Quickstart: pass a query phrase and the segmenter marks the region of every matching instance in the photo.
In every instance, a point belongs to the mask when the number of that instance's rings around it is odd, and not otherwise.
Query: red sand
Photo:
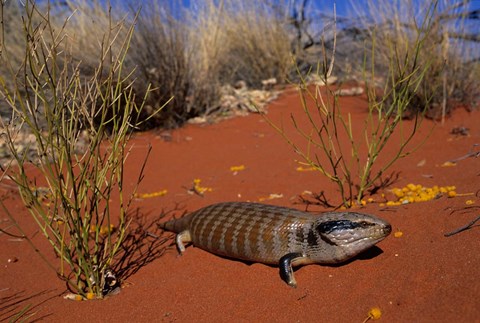
[[[309,265],[296,269],[297,289],[289,288],[279,277],[278,268],[257,264],[249,265],[215,256],[197,248],[189,247],[183,257],[178,257],[170,235],[156,228],[155,222],[220,201],[256,201],[273,193],[284,197],[264,202],[303,209],[305,205],[293,204],[296,196],[306,190],[316,192],[325,191],[329,200],[338,201],[338,193],[335,186],[317,172],[296,172],[298,156],[258,114],[235,118],[211,125],[190,125],[167,134],[157,131],[137,135],[134,141],[135,146],[127,164],[127,185],[133,185],[148,144],[152,143],[153,149],[139,193],[149,193],[167,189],[167,196],[139,200],[135,206],[139,208],[131,228],[138,228],[127,261],[116,268],[126,281],[120,294],[101,301],[76,302],[64,300],[65,285],[25,241],[0,233],[0,321],[7,320],[30,304],[31,321],[74,322],[178,321],[215,322],[231,321],[328,322],[363,322],[370,307],[380,307],[384,322],[480,322],[480,282],[479,223],[469,230],[447,238],[444,234],[470,222],[479,215],[480,166],[478,158],[466,158],[453,167],[440,167],[444,162],[467,154],[480,140],[480,113],[457,109],[444,125],[437,124],[426,143],[419,150],[396,163],[391,170],[399,173],[398,181],[391,188],[413,183],[431,186],[455,185],[459,193],[474,193],[474,195],[439,199],[427,202],[393,207],[382,207],[378,204],[369,204],[359,211],[377,215],[389,221],[394,231],[403,231],[403,237],[390,236],[371,251],[341,266]],[[24,207],[18,195],[2,186],[0,193],[9,195],[5,203],[26,232],[49,259],[53,260],[52,252],[44,241]],[[294,91],[289,90],[269,106],[269,117],[277,124],[283,123],[287,131],[291,133],[290,112],[299,115],[299,100]],[[366,116],[366,103],[363,97],[340,99],[343,109],[350,112],[355,123],[361,125]],[[213,188],[202,197],[186,193],[195,178],[202,179],[201,186]],[[449,133],[456,125],[470,128],[469,136],[455,136]],[[419,133],[419,140],[428,133],[434,122],[426,120]],[[6,216],[2,212],[0,228],[14,233]],[[399,144],[397,137],[388,143],[387,154],[393,153]],[[245,165],[246,169],[234,175],[229,167]],[[143,235],[144,231],[160,236],[159,240]],[[162,213],[174,210],[165,217],[161,219]],[[324,211],[320,206],[308,210]],[[466,200],[474,200],[473,205],[466,205]],[[18,259],[11,264],[7,259]]]

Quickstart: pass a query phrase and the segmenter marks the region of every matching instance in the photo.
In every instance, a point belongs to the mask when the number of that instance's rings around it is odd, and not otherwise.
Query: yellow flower
[[[375,307],[369,310],[371,311],[368,312],[368,316],[374,320],[378,320],[381,317],[382,313],[380,309],[381,308]]]
[[[230,171],[235,172],[241,171],[245,170],[245,166],[244,165],[240,165],[238,166],[232,166],[230,167]]]
[[[89,292],[86,294],[86,298],[89,300],[91,300],[95,298],[95,294],[93,292]]]
[[[455,197],[456,196],[456,192],[454,191],[448,191],[448,197]]]
[[[268,200],[277,199],[282,198],[283,196],[283,194],[272,193],[267,197],[261,197],[258,199],[260,202]]]
[[[135,198],[139,198],[143,199],[147,198],[160,197],[165,195],[169,192],[166,189],[151,193],[135,193]]]
[[[101,235],[105,235],[110,233],[114,231],[115,226],[112,224],[111,223],[109,227],[105,226],[102,226],[100,229],[100,233]]]
[[[168,191],[166,189],[156,192],[155,192],[151,194],[155,197],[158,197],[166,195]]]
[[[472,200],[468,200],[465,202],[467,205],[471,205],[475,203],[476,202]]]
[[[295,169],[300,172],[303,171],[313,171],[317,169],[313,167],[305,167],[307,168],[300,166],[299,166]]]
[[[400,202],[391,201],[387,201],[386,205],[389,206],[401,205],[400,204]]]
[[[405,186],[411,191],[415,191],[417,188],[418,187],[414,184],[410,183]]]
[[[403,236],[403,232],[401,231],[397,231],[394,233],[394,237],[397,238],[399,238]]]
[[[371,319],[373,320],[377,320],[381,318],[382,313],[380,309],[381,308],[375,307],[371,309],[370,308],[367,318],[362,322],[364,323]]]
[[[84,299],[81,295],[77,294],[69,293],[64,296],[64,299],[76,301],[80,301],[84,300]]]
[[[210,187],[203,187],[200,185],[201,181],[200,179],[194,179],[194,186],[193,188],[194,192],[195,192],[202,195],[203,193],[207,192],[211,192],[213,189]]]
[[[398,198],[400,198],[404,196],[405,194],[405,192],[401,189],[394,189],[393,192]]]

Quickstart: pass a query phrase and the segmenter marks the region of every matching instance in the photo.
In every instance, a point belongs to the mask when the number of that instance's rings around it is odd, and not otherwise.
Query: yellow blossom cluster
[[[401,188],[393,188],[392,193],[396,196],[397,200],[395,201],[387,201],[384,205],[391,206],[405,204],[428,201],[446,195],[449,197],[453,197],[457,196],[456,187],[454,186],[441,186],[425,187],[419,184],[413,184],[411,183]]]
[[[379,204],[381,206],[396,206],[406,204],[429,201],[446,195],[449,198],[474,195],[473,193],[457,193],[455,186],[440,186],[426,187],[419,184],[414,184],[410,183],[403,187],[399,188],[393,188],[391,191],[396,199],[393,200],[386,200],[386,198],[385,194],[381,194],[382,199],[385,199],[386,201]],[[348,203],[349,208],[361,207],[366,205],[368,203],[380,202],[376,201],[372,198],[367,199],[362,199],[360,202],[354,201]],[[464,204],[470,205],[474,204],[475,200],[467,200]],[[340,209],[347,209],[343,205]]]

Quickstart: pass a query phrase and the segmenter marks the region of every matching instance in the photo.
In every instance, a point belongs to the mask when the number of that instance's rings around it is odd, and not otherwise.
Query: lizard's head
[[[353,212],[340,212],[336,213],[329,213],[320,219],[315,228],[320,239],[327,244],[342,250],[339,255],[338,262],[346,260],[358,254],[371,247],[388,236],[391,232],[391,225],[387,222],[374,216]]]

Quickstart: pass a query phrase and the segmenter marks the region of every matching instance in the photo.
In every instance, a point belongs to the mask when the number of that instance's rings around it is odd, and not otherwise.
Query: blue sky
[[[333,5],[334,1],[332,0],[310,0],[310,4],[317,9],[322,9],[333,10]],[[342,15],[346,15],[347,13],[348,8],[350,8],[350,0],[337,0],[336,3],[337,10],[337,14]],[[186,7],[190,7],[191,3],[195,3],[195,0],[181,0],[182,4]],[[177,2],[177,0],[170,0],[171,4]],[[357,2],[363,2],[363,0],[357,0]]]
[[[333,11],[333,4],[335,3],[338,17],[354,16],[354,11],[351,5],[352,1],[360,8],[366,7],[367,0],[310,0],[309,5],[315,14],[320,14],[318,13],[331,14]],[[193,4],[203,2],[200,0],[158,0],[159,5],[164,1],[164,3],[168,3],[173,6],[179,3],[188,8]],[[461,0],[439,0],[440,7],[445,6],[445,2],[449,5],[463,1]],[[470,5],[471,9],[480,9],[480,0],[471,0]],[[414,3],[425,4],[429,2],[429,0],[413,0]],[[402,3],[407,3],[407,0],[396,0],[393,2]],[[479,24],[475,24],[479,27],[477,30],[480,34],[480,20],[477,20]],[[389,0],[377,0],[380,5],[385,1],[391,1]],[[278,2],[290,2],[286,0],[278,0]],[[153,1],[151,0],[142,0],[145,1]]]
[[[312,16],[314,21],[321,22],[317,20],[321,14],[332,16],[334,2],[336,5],[337,17],[340,18],[356,16],[350,3],[354,3],[361,9],[366,8],[366,3],[371,0],[309,0],[310,9],[307,14]],[[151,3],[155,2],[161,7],[163,6],[178,9],[178,6],[183,6],[187,8],[192,8],[195,4],[204,2],[201,0],[110,0],[113,6],[115,3],[120,4],[125,4],[130,3],[134,5]],[[480,33],[480,18],[469,22],[468,28],[471,33]],[[480,0],[471,0],[470,5],[471,8],[480,10]],[[445,1],[449,5],[463,1],[461,0],[440,0],[439,2],[444,5]],[[431,0],[413,0],[413,2],[422,5],[429,2]],[[373,0],[370,2],[377,3],[380,5],[392,0]],[[292,2],[295,0],[271,0],[274,2],[285,3]],[[407,3],[410,1],[404,0],[393,0],[394,3]],[[178,11],[174,9],[173,12],[174,16],[179,15]],[[229,0],[235,3],[235,1],[240,2],[244,0]],[[109,0],[98,0],[105,3]],[[417,12],[420,17],[422,13]],[[213,0],[217,2],[221,0]],[[295,2],[302,2],[299,0]]]

